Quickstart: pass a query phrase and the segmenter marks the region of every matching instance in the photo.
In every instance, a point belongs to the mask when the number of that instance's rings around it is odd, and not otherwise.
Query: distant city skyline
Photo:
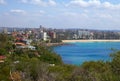
[[[45,26],[43,27],[52,28],[73,28],[90,29],[115,30],[120,30],[120,0],[0,0],[0,27],[38,27],[41,25]]]

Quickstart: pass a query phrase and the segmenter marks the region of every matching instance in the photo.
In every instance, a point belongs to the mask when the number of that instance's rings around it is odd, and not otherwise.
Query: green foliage
[[[9,78],[10,66],[9,67],[8,63],[0,63],[0,81],[10,81]]]
[[[7,54],[6,50],[4,48],[0,48],[0,55],[3,55]]]
[[[50,67],[49,68],[49,72],[52,73],[57,74],[55,75],[56,77],[56,81],[68,81],[68,80],[70,77],[74,68],[74,66],[70,65],[56,65],[58,66]]]
[[[62,60],[60,56],[53,52],[52,51],[50,48],[41,46],[36,48],[38,49],[37,50],[40,55],[40,59],[39,57],[40,61],[46,62],[50,64],[57,64],[58,65],[63,64]]]
[[[46,54],[42,54],[40,57],[40,60],[44,62],[46,62],[52,64],[58,64],[56,65],[62,64],[62,61],[60,56],[53,53],[44,53]]]
[[[8,58],[6,58],[4,63],[0,63],[0,81],[11,81],[11,80],[10,71],[11,73],[11,74],[18,73],[16,76],[23,81],[120,81],[120,51],[117,52],[111,55],[112,58],[110,62],[96,61],[95,63],[94,61],[88,62],[83,63],[81,66],[77,66],[67,65],[63,63],[61,57],[55,53],[49,48],[48,47],[40,46],[36,45],[36,50],[32,51],[33,50],[23,49],[15,49],[15,47],[11,44],[13,43],[9,41],[13,40],[7,37],[9,36],[2,34],[0,34],[0,55],[4,55]],[[9,54],[10,49],[11,50],[13,50],[11,54]],[[55,66],[51,66],[51,64],[55,64]]]
[[[8,40],[8,36],[5,34],[0,34],[0,48],[5,48],[5,47],[7,44]]]
[[[10,51],[12,48],[12,44],[9,39],[7,35],[5,34],[0,34],[0,54],[4,54],[2,55],[10,53],[7,51]]]
[[[111,55],[112,59],[111,64],[110,62],[112,70],[115,74],[120,75],[120,51],[117,52]]]
[[[82,67],[87,70],[90,71],[101,72],[101,73],[107,70],[108,70],[109,66],[110,65],[105,65],[107,64],[101,61],[96,61],[98,62],[92,61],[89,62],[86,62],[82,64]]]

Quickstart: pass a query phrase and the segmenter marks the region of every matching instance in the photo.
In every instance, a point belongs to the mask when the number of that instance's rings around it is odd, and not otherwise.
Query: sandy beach
[[[76,42],[120,42],[119,38],[118,40],[62,40],[63,43]]]
[[[46,46],[50,47],[51,46],[56,46],[65,45],[65,43],[46,43]]]

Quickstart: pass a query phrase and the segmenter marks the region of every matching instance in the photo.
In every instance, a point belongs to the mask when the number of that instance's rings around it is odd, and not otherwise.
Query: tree
[[[120,75],[120,51],[117,52],[111,55],[112,59],[111,64],[110,62],[112,70],[115,74]]]

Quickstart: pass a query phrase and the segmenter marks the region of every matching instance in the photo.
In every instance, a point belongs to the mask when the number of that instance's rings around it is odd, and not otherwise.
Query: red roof
[[[7,57],[5,56],[0,56],[0,59],[5,59]]]
[[[20,37],[16,37],[16,40],[24,40]]]
[[[18,45],[25,46],[25,44],[20,42],[16,42],[15,45]]]

